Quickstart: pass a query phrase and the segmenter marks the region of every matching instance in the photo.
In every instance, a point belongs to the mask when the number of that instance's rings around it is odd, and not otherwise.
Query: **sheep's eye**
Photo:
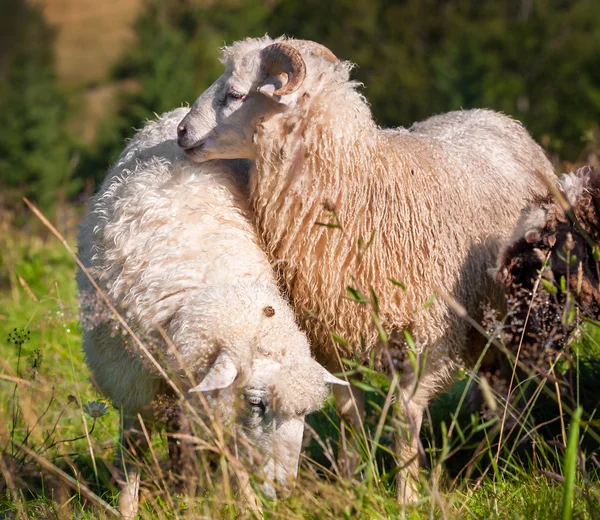
[[[246,98],[246,94],[244,94],[235,90],[231,89],[229,89],[226,94],[227,99],[238,100],[242,100]]]

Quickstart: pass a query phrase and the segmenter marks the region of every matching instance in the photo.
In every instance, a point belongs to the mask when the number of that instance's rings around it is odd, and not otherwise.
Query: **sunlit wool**
[[[90,203],[90,210],[79,233],[79,249],[83,261],[99,279],[112,299],[141,333],[156,335],[155,328],[160,325],[176,344],[179,361],[166,350],[161,354],[177,369],[181,363],[200,379],[223,347],[248,373],[254,356],[263,356],[279,361],[290,371],[310,357],[308,343],[298,328],[289,306],[279,293],[267,258],[257,243],[256,233],[249,220],[246,196],[243,190],[243,169],[231,163],[217,162],[201,166],[183,161],[173,140],[166,140],[187,110],[178,109],[147,125],[132,141],[107,177],[99,193]],[[104,335],[105,326],[85,332],[86,359],[93,364],[94,380],[109,392],[115,403],[134,413],[143,412],[160,381],[159,375],[149,372],[140,355],[132,355],[133,349],[125,347],[119,334],[108,344],[95,345],[94,336]],[[115,367],[145,374],[132,390],[129,379],[115,372]],[[80,272],[77,278],[82,292],[94,291],[86,277]],[[321,399],[316,397],[300,404],[299,408],[315,408]],[[305,391],[295,387],[286,393],[289,397],[295,389],[299,400]],[[268,306],[274,309],[274,316],[267,316],[263,309]],[[125,365],[114,365],[116,354]],[[296,406],[282,399],[281,406]]]
[[[421,309],[439,286],[464,306],[471,315],[477,315],[483,298],[491,295],[492,282],[486,271],[493,263],[502,239],[507,238],[527,197],[546,191],[535,173],[552,176],[552,168],[541,150],[520,124],[503,115],[483,110],[456,112],[429,119],[406,130],[381,130],[375,125],[366,102],[348,79],[349,64],[307,60],[308,74],[295,106],[258,126],[255,136],[256,166],[251,173],[251,197],[260,231],[269,252],[278,262],[296,310],[306,324],[320,355],[331,360],[334,347],[344,356],[359,354],[364,360],[376,342],[377,334],[369,306],[356,304],[346,293],[346,287],[359,288],[368,299],[371,287],[379,299],[381,321],[387,331],[409,329],[436,366],[451,368],[462,362],[468,327],[438,297],[425,309]],[[331,340],[331,330],[349,341],[349,349]],[[330,210],[335,210],[341,229],[322,226],[317,223],[335,223]],[[321,79],[318,69],[311,73],[310,65],[329,69]],[[389,281],[390,277],[406,285],[406,292]]]

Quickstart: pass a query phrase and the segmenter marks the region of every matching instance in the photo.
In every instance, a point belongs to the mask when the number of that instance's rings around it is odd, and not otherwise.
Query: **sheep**
[[[290,305],[281,294],[265,253],[259,247],[256,231],[251,222],[244,187],[247,165],[242,161],[216,161],[200,166],[186,161],[175,142],[177,124],[188,110],[180,108],[146,124],[133,138],[107,176],[98,194],[92,198],[78,237],[80,259],[118,309],[153,352],[183,390],[205,393],[213,414],[219,412],[223,420],[230,423],[248,449],[245,458],[262,457],[263,490],[272,496],[275,484],[286,487],[297,471],[305,415],[318,409],[327,395],[327,384],[348,384],[334,377],[311,358],[308,340],[299,328]],[[170,389],[164,379],[114,323],[87,276],[81,270],[77,276],[80,295],[85,357],[95,384],[121,411],[123,417],[122,442],[146,448],[137,414],[152,428],[152,402]],[[140,477],[139,468],[129,463],[120,499],[120,511],[129,519],[136,515]],[[171,340],[173,348],[160,335],[161,328]],[[201,383],[193,387],[187,375]]]
[[[494,274],[495,281],[505,290],[509,313],[501,328],[501,339],[513,355],[530,370],[546,377],[550,372],[549,361],[566,347],[585,317],[598,321],[600,314],[600,267],[598,255],[600,244],[600,171],[586,165],[573,173],[563,175],[560,180],[559,189],[553,194],[533,198],[521,214],[512,236],[502,247]],[[504,362],[487,368],[487,375],[505,396],[507,386],[513,368]]]
[[[409,424],[397,439],[397,453],[403,469],[397,480],[399,501],[408,501],[417,497],[412,477],[417,473],[418,436],[424,407],[436,393],[450,383],[457,368],[478,358],[480,340],[441,298],[429,298],[440,290],[455,298],[471,315],[480,316],[484,298],[500,306],[501,295],[486,271],[516,221],[526,198],[546,192],[538,176],[553,178],[552,167],[541,149],[518,122],[490,110],[468,110],[435,116],[408,129],[378,129],[367,103],[348,76],[353,64],[338,60],[331,51],[311,42],[265,37],[240,41],[223,50],[224,74],[197,100],[178,128],[178,143],[191,161],[200,162],[220,158],[244,158],[255,161],[250,173],[250,199],[265,248],[277,266],[301,322],[305,326],[318,359],[331,369],[340,370],[340,357],[359,356],[365,363],[381,343],[378,327],[373,326],[373,313],[391,338],[397,338],[399,353],[407,352],[401,338],[410,331],[422,361],[419,378],[411,377],[401,354],[395,361],[402,370],[402,405]],[[360,390],[334,388],[336,403],[343,417],[360,429],[364,403]],[[200,126],[223,91],[235,96],[237,107],[225,119],[210,118],[215,128],[206,134]],[[331,331],[344,338],[345,342],[334,341]],[[351,287],[354,298],[348,298],[347,287]]]
[[[561,176],[558,193],[563,200],[557,200],[554,194],[533,198],[521,214],[511,238],[502,248],[494,275],[497,282],[508,288],[531,288],[545,264],[549,264],[542,273],[546,279],[557,280],[564,276],[571,292],[576,296],[582,309],[587,312],[600,302],[599,284],[600,276],[593,248],[600,243],[600,171],[590,166],[584,166],[575,172]],[[576,269],[566,261],[565,250],[577,259]]]

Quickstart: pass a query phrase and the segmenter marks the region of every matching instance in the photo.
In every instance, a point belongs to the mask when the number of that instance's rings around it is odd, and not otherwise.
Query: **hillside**
[[[41,5],[48,21],[57,31],[56,47],[57,71],[63,85],[76,87],[93,85],[103,81],[108,71],[127,45],[133,41],[133,33],[131,27],[143,4],[143,0],[30,0],[36,4]]]

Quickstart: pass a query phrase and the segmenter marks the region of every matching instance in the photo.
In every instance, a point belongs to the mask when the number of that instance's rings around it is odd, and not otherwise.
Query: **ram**
[[[111,301],[183,390],[204,392],[213,413],[237,430],[241,453],[260,459],[265,493],[272,494],[276,486],[285,488],[296,474],[306,414],[318,409],[326,396],[328,383],[344,384],[311,358],[308,340],[298,326],[293,311],[279,291],[266,255],[260,248],[243,189],[248,166],[240,161],[217,161],[205,166],[186,162],[175,141],[177,124],[187,111],[179,108],[148,124],[131,141],[92,200],[79,234],[79,253],[84,264]],[[141,416],[149,430],[153,424],[152,400],[170,390],[164,378],[115,322],[85,273],[78,273],[85,356],[96,385],[123,412],[123,445],[144,447],[146,442],[137,416]],[[137,509],[140,471],[129,459],[119,507],[126,518],[133,518]],[[162,330],[171,341],[163,340]]]

